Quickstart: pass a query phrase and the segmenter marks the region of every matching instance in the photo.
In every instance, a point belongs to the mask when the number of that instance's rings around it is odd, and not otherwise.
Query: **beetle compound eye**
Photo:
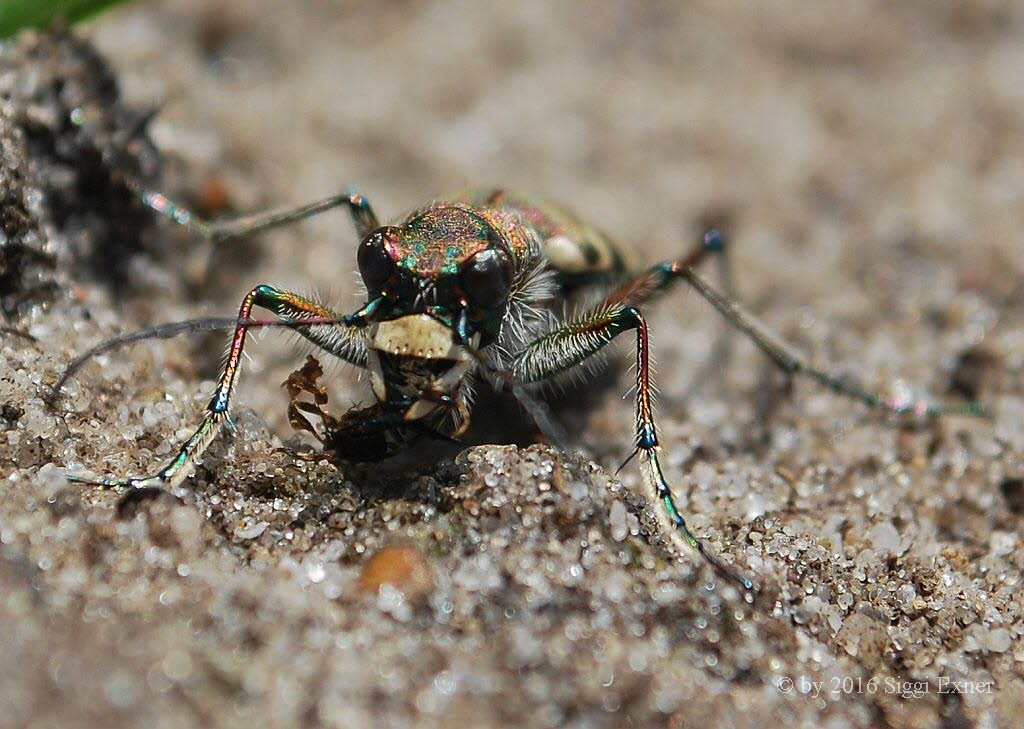
[[[357,256],[358,267],[364,283],[369,291],[377,291],[387,282],[395,268],[395,264],[388,249],[389,237],[386,233],[376,232],[363,241],[358,249]]]
[[[496,307],[504,303],[510,291],[513,277],[513,268],[509,257],[501,250],[492,248],[482,251],[472,258],[461,274],[461,285],[468,296],[477,304],[486,308]]]

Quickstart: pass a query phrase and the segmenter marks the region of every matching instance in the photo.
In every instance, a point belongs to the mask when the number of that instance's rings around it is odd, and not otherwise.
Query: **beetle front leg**
[[[238,378],[242,354],[248,330],[252,309],[257,306],[275,311],[283,319],[344,319],[330,310],[293,293],[262,284],[248,293],[240,307],[238,317],[239,323],[235,329],[224,370],[199,426],[180,448],[174,459],[156,474],[140,478],[95,480],[72,476],[69,480],[111,487],[124,486],[134,488],[175,488],[187,477],[219,432],[221,426],[227,422],[230,426],[229,409]],[[357,366],[364,367],[366,362],[366,347],[363,329],[342,324],[297,324],[293,328],[319,347]]]
[[[601,308],[591,314],[572,321],[540,337],[514,356],[511,367],[513,379],[518,382],[537,382],[550,378],[579,364],[600,350],[625,330],[636,331],[636,370],[637,374],[635,456],[639,457],[644,482],[654,500],[660,502],[662,508],[655,510],[661,529],[679,546],[694,549],[722,576],[747,590],[754,589],[751,581],[742,577],[709,551],[701,540],[694,536],[675,504],[675,500],[661,467],[661,450],[653,413],[648,326],[640,311],[633,307],[614,306]]]

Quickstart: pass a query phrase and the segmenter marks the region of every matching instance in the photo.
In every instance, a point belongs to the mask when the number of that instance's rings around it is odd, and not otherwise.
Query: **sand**
[[[1024,497],[1024,249],[1019,240],[1024,188],[1023,6],[1018,3],[786,3],[755,13],[742,3],[303,3],[182,1],[130,4],[76,29],[83,42],[28,34],[1,51],[0,190],[3,194],[0,314],[0,727],[758,726],[901,727],[1015,726],[1024,707],[1022,594]],[[148,342],[105,355],[83,369],[52,408],[43,399],[69,358],[110,336],[154,323],[204,315],[229,316],[257,282],[322,293],[344,311],[357,305],[352,225],[338,213],[215,251],[135,205],[118,172],[124,170],[211,214],[247,211],[320,197],[356,185],[389,220],[428,199],[468,185],[505,185],[562,201],[611,233],[638,267],[683,252],[710,223],[728,232],[742,299],[811,358],[890,397],[985,401],[995,417],[896,421],[798,380],[789,392],[755,350],[735,336],[729,360],[706,366],[723,325],[711,307],[681,289],[650,310],[668,474],[694,530],[760,587],[752,606],[690,555],[676,555],[658,533],[633,465],[614,475],[631,448],[628,367],[556,402],[578,452],[559,452],[492,402],[470,447],[434,448],[382,466],[300,459],[314,444],[288,427],[282,382],[306,352],[280,332],[255,336],[235,410],[237,434],[218,441],[181,496],[142,500],[65,481],[66,473],[138,475],[162,463],[194,424],[213,387],[226,333]],[[332,405],[369,401],[369,385],[348,367],[328,368]]]

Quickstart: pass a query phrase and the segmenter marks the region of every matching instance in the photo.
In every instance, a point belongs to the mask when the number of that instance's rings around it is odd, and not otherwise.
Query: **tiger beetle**
[[[431,203],[411,213],[398,225],[381,225],[366,198],[350,192],[298,207],[219,222],[206,222],[157,193],[138,190],[146,205],[214,244],[294,222],[341,206],[348,209],[360,238],[356,260],[366,291],[365,305],[345,316],[307,297],[269,285],[257,285],[243,299],[236,319],[203,319],[155,327],[111,340],[78,357],[65,371],[56,390],[91,356],[128,341],[201,329],[234,328],[225,367],[199,426],[167,465],[150,477],[96,480],[72,476],[73,481],[111,487],[174,489],[189,475],[224,424],[230,425],[229,411],[248,330],[266,325],[292,328],[323,351],[367,371],[376,403],[344,420],[354,443],[375,442],[374,458],[382,458],[426,433],[455,439],[468,428],[475,381],[484,380],[497,391],[513,394],[553,443],[565,441],[544,399],[543,384],[577,371],[622,333],[632,332],[636,344],[635,446],[630,458],[638,458],[644,484],[662,530],[680,548],[694,548],[718,574],[748,591],[754,585],[715,555],[689,529],[663,472],[663,449],[654,418],[648,325],[641,308],[677,281],[687,282],[787,375],[802,375],[867,406],[894,413],[983,415],[979,406],[945,407],[887,400],[813,365],[754,318],[735,299],[726,275],[723,294],[695,271],[710,256],[727,261],[723,236],[710,230],[689,254],[630,275],[612,239],[562,208],[502,190],[471,192]],[[276,319],[252,319],[254,306],[272,311]]]

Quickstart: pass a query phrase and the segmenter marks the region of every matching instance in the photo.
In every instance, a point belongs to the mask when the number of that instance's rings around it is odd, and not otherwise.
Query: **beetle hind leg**
[[[912,413],[929,417],[949,415],[986,416],[986,411],[978,403],[969,403],[964,406],[946,406],[926,402],[904,403],[885,398],[824,369],[815,366],[791,346],[773,333],[738,301],[732,288],[730,275],[723,276],[726,285],[724,294],[696,272],[696,266],[710,254],[724,253],[725,245],[720,235],[712,231],[704,236],[699,246],[688,255],[678,260],[662,262],[623,284],[608,296],[605,305],[638,306],[665,290],[677,281],[685,281],[724,316],[731,329],[738,330],[759,349],[788,377],[803,376],[822,385],[836,394],[859,401],[871,408],[897,414]],[[723,272],[730,270],[723,263]]]
[[[529,415],[543,436],[554,446],[559,449],[567,452],[573,450],[572,441],[568,433],[548,404],[524,386],[514,385],[512,389],[512,395]]]

